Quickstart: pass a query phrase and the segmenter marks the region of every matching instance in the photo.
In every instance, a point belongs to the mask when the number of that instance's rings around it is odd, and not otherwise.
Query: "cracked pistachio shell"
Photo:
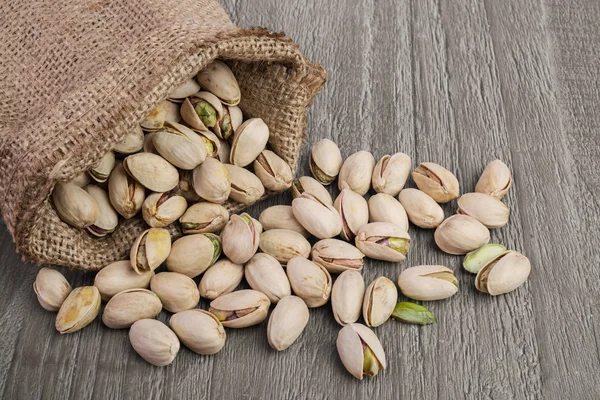
[[[179,105],[167,100],[160,103],[151,111],[146,116],[140,123],[141,128],[145,131],[149,132],[153,132],[163,128],[165,121],[178,123],[181,119],[181,116],[179,110]]]
[[[205,271],[217,261],[221,253],[221,242],[219,236],[211,233],[204,234],[195,234],[182,237],[174,241],[169,255],[166,260],[167,269],[173,272],[177,272],[192,278],[196,277]]]
[[[171,364],[180,349],[180,343],[175,333],[160,321],[153,319],[142,319],[135,322],[131,327],[129,333],[129,339],[131,344],[134,349],[145,361],[156,366],[165,366]]]
[[[259,178],[251,172],[243,168],[229,164],[224,164],[231,177],[231,186],[230,199],[245,204],[250,204],[255,202],[263,196],[265,189]]]
[[[244,167],[252,163],[261,153],[265,148],[269,138],[269,128],[261,118],[252,118],[245,121],[238,129],[235,133],[231,147],[230,160],[232,164],[240,167]]]
[[[99,213],[99,209],[97,204],[93,197],[80,187],[70,183],[57,183],[52,192],[52,197],[57,213],[61,220],[74,227],[79,228],[86,228],[94,223],[98,217]]]
[[[77,186],[82,188],[89,184],[91,179],[90,174],[84,171],[75,176],[72,180],[67,183],[73,184]]]
[[[363,376],[372,377],[376,375],[381,370],[386,369],[386,360],[384,351],[379,340],[373,331],[361,324],[355,323],[351,323],[342,328],[339,332],[336,342],[336,346],[341,360],[348,372],[361,381]]]
[[[404,261],[409,250],[410,246],[410,236],[405,230],[393,224],[385,222],[374,222],[363,226],[359,231],[355,239],[356,247],[368,257],[375,259],[393,262],[399,262]]]
[[[244,275],[244,265],[234,263],[227,259],[222,259],[218,261],[205,272],[200,281],[199,286],[199,291],[201,296],[212,300],[222,295],[233,292],[240,283]]]
[[[272,191],[279,192],[286,190],[291,186],[293,179],[293,175],[290,167],[283,159],[273,152],[269,150],[263,150],[254,161],[253,165],[254,171],[263,184],[265,188]]]
[[[123,162],[123,166],[126,172],[138,182],[149,190],[156,192],[167,192],[176,187],[179,182],[179,174],[176,168],[161,156],[150,153],[139,153],[127,156]]]
[[[175,272],[162,272],[153,276],[150,283],[151,290],[157,295],[165,309],[174,313],[181,311],[196,308],[200,297],[198,289],[194,281],[188,276]]]
[[[310,155],[309,166],[313,177],[320,183],[324,185],[328,185],[332,183],[338,175],[343,163],[342,157],[338,146],[332,141],[328,139],[321,139],[312,146]]]
[[[482,267],[497,256],[503,253],[507,250],[506,247],[500,244],[487,244],[475,250],[470,252],[464,257],[462,265],[468,271],[472,273],[477,274]]]
[[[288,262],[286,270],[291,287],[295,295],[303,299],[309,308],[313,308],[323,306],[330,298],[332,286],[332,278],[325,268],[303,257],[295,257]]]
[[[308,176],[304,176],[293,182],[292,188],[292,195],[293,199],[300,197],[304,193],[310,194],[315,197],[324,204],[333,205],[333,200],[329,192],[323,185],[313,178]]]
[[[122,140],[115,146],[114,151],[123,154],[132,154],[142,150],[144,142],[144,134],[140,126],[136,125],[130,133],[126,134]]]
[[[231,118],[231,122],[232,126],[234,132],[238,130],[238,128],[242,125],[243,121],[243,114],[241,110],[238,106],[227,106]]]
[[[330,238],[338,235],[342,230],[342,220],[337,210],[329,204],[323,203],[310,194],[306,193],[296,198],[292,202],[292,209],[294,216],[303,227],[313,235],[320,239]]]
[[[375,165],[375,161],[373,155],[366,151],[359,151],[349,156],[344,162],[341,168],[338,178],[338,186],[340,191],[347,188],[363,196],[369,191],[371,184],[373,170]]]
[[[200,91],[200,86],[193,78],[189,78],[179,86],[173,89],[169,95],[168,100],[177,103],[181,102],[186,98]]]
[[[110,175],[115,165],[115,156],[113,152],[109,151],[90,169],[89,173],[92,178],[96,181],[101,183],[106,181]]]
[[[168,230],[161,228],[151,228],[139,234],[132,247],[130,253],[130,262],[133,269],[139,274],[143,274],[149,271],[152,271],[159,267],[167,258],[171,250],[171,237]]]
[[[369,222],[388,222],[396,225],[406,231],[408,231],[408,219],[407,214],[402,204],[393,197],[384,193],[379,193],[370,197],[368,202],[369,214]]]
[[[94,286],[98,288],[103,301],[108,301],[116,294],[125,290],[139,288],[148,288],[154,272],[150,270],[141,274],[132,269],[131,264],[129,260],[123,260],[114,262],[106,266],[97,273],[94,280]]]
[[[210,303],[209,311],[214,314],[225,327],[234,328],[242,328],[251,326],[261,323],[267,316],[268,310],[270,306],[270,301],[266,295],[256,290],[241,290],[226,294],[217,298]]]
[[[105,306],[102,316],[102,321],[108,328],[115,329],[123,329],[128,328],[135,322],[141,319],[152,318],[156,317],[162,309],[161,301],[155,293],[145,289],[135,288],[137,289],[129,289],[121,292],[112,297]]]
[[[187,202],[184,197],[167,193],[153,193],[145,199],[142,208],[142,213],[144,221],[151,227],[165,227],[176,221],[187,209]]]
[[[447,254],[462,255],[479,248],[489,242],[490,238],[490,232],[484,225],[474,218],[466,215],[458,214],[450,217],[443,221],[436,229],[434,235],[435,242],[439,248]]]
[[[65,300],[72,290],[72,288],[66,279],[59,271],[44,267],[39,270],[33,285],[33,289],[41,306],[48,311],[58,311]]]
[[[220,139],[212,132],[208,130],[198,130],[196,132],[203,142],[206,150],[207,156],[213,158],[217,158],[220,153],[220,149],[221,143]]]
[[[290,295],[283,298],[279,301],[270,316],[267,329],[267,336],[269,344],[274,350],[282,351],[286,349],[294,343],[302,333],[309,320],[309,311],[307,306],[303,300],[299,297]]]
[[[201,164],[194,169],[193,174],[193,185],[194,189],[198,195],[209,202],[218,203],[222,203],[227,200],[231,192],[232,177],[225,166],[221,162],[214,158],[208,158]]]
[[[423,265],[409,268],[405,270],[399,275],[398,282],[398,286],[404,296],[416,300],[428,301],[445,299],[452,296],[458,292],[458,282],[452,270],[444,266],[436,265]]]
[[[361,271],[363,267],[363,262],[364,254],[354,246],[341,240],[335,239],[324,239],[319,241],[313,246],[311,254],[312,261],[324,267],[331,273],[341,273],[348,270]]]
[[[527,280],[531,270],[531,265],[529,259],[517,251],[509,250],[498,255],[481,268],[477,275],[475,282],[476,288],[480,291],[494,296],[511,292],[515,290],[519,287]]]
[[[92,225],[87,227],[88,232],[95,236],[102,237],[114,231],[118,224],[118,215],[110,202],[108,193],[103,189],[95,185],[89,185],[84,188],[89,195],[93,197],[98,208],[98,216]]]
[[[222,114],[216,122],[213,128],[215,135],[220,139],[226,140],[235,132],[232,125],[230,112],[228,106],[222,105],[223,110]]]
[[[239,215],[231,215],[230,219],[224,228],[221,234],[221,238],[223,246],[223,253],[233,262],[239,264],[243,264],[250,260],[258,249],[262,228],[261,224],[246,213]]]
[[[185,198],[188,203],[194,203],[200,201],[201,199],[195,191],[193,187],[193,171],[185,170],[179,170],[180,178],[177,187],[172,190],[173,194],[181,196]]]
[[[437,202],[427,194],[421,190],[410,188],[402,190],[399,195],[398,198],[405,210],[410,221],[418,227],[426,229],[433,229],[440,225],[444,219],[444,212]]]
[[[273,230],[263,231],[260,237],[259,246],[260,250],[264,253],[271,255],[283,265],[287,264],[289,260],[295,257],[301,257],[308,258],[311,250],[311,245],[305,237],[294,231],[282,229],[271,229]]]
[[[230,155],[231,147],[228,141],[220,139],[220,144],[219,148],[218,153],[215,158],[216,158],[220,161],[225,164],[230,164]]]
[[[87,286],[73,289],[64,301],[61,306],[56,317],[55,328],[62,334],[75,332],[83,328],[92,322],[99,313],[101,304],[101,298],[98,289],[94,286]]]
[[[224,105],[237,105],[240,101],[241,96],[238,83],[231,69],[224,63],[218,60],[215,60],[199,72],[196,78],[201,87],[219,97]]]
[[[461,214],[468,215],[476,219],[489,229],[504,227],[508,222],[510,212],[508,207],[501,201],[496,198],[486,194],[474,192],[462,195],[457,202],[459,208],[457,212]]]
[[[169,325],[184,345],[194,352],[203,355],[210,355],[218,353],[224,347],[226,340],[226,333],[222,324],[214,315],[204,310],[198,309],[193,309],[176,313],[169,319]]]
[[[154,147],[159,154],[167,161],[174,166],[186,170],[190,170],[203,163],[207,156],[205,144],[202,138],[196,133],[190,129],[182,125],[175,123],[166,123],[163,129],[156,132],[152,138]]]
[[[353,241],[359,229],[369,222],[369,209],[367,201],[360,195],[349,189],[345,189],[340,192],[333,205],[340,215],[342,222],[342,229],[340,236],[347,241]]]
[[[394,311],[397,302],[398,292],[394,283],[389,279],[385,277],[378,277],[367,288],[364,297],[362,308],[363,318],[367,326],[374,327],[380,326],[388,320]]]
[[[285,205],[277,205],[269,207],[260,213],[259,220],[262,225],[264,230],[277,229],[282,229],[291,230],[299,233],[303,236],[307,238],[311,236],[309,232],[297,221],[293,214],[292,207]]]
[[[208,202],[201,202],[192,205],[184,213],[179,220],[184,234],[203,233],[217,233],[221,231],[229,220],[229,212],[223,206]]]
[[[145,190],[143,186],[126,173],[122,163],[119,163],[115,168],[111,174],[108,181],[108,191],[110,202],[117,212],[126,219],[129,219],[136,215],[141,209],[145,198]]]
[[[412,177],[419,189],[426,193],[439,203],[445,203],[457,198],[460,191],[458,180],[450,171],[435,163],[426,162],[418,165],[416,169],[412,173]]]
[[[335,281],[332,288],[331,301],[332,311],[335,319],[340,325],[344,326],[357,321],[361,314],[363,299],[365,291],[365,286],[363,278],[360,272],[353,270],[349,270],[341,273]]]
[[[475,192],[487,194],[492,196],[500,200],[506,195],[512,183],[512,176],[508,166],[500,160],[497,159],[488,163],[475,187]]]
[[[377,163],[374,168],[372,178],[372,185],[374,190],[378,193],[384,193],[394,197],[397,196],[404,186],[411,170],[411,160],[409,156],[403,153],[397,153],[391,156],[387,155],[383,156]]]
[[[291,288],[286,274],[280,263],[273,257],[264,253],[257,253],[246,263],[244,272],[246,280],[252,289],[259,291],[265,294],[274,305],[283,297],[291,295]]]

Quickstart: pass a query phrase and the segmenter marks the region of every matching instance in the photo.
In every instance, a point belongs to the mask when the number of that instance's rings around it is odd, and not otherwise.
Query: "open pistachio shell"
[[[363,267],[363,262],[364,254],[354,246],[346,242],[336,239],[324,239],[319,241],[313,246],[311,254],[312,261],[324,267],[331,273],[341,273],[348,270],[361,271]]]
[[[294,231],[299,233],[306,238],[310,237],[310,233],[297,221],[293,214],[292,207],[285,205],[277,205],[269,207],[262,211],[259,217],[259,220],[262,225],[264,230],[277,229],[285,229]]]
[[[184,213],[179,220],[184,234],[203,233],[217,233],[221,231],[229,220],[229,212],[223,206],[208,202],[201,202],[192,205]]]
[[[102,300],[107,301],[111,299],[116,294],[125,290],[139,288],[147,288],[155,271],[149,271],[139,274],[132,268],[129,260],[123,260],[114,262],[106,266],[97,273],[94,280],[94,285],[99,290]]]
[[[363,278],[360,272],[353,270],[348,270],[341,273],[335,281],[332,288],[331,301],[332,310],[336,321],[343,326],[357,321],[361,314],[362,306],[365,290],[365,286]]]
[[[434,238],[437,245],[442,251],[449,254],[460,255],[465,254],[478,248],[489,242],[490,238],[490,232],[483,224],[474,218],[466,215],[457,214],[448,218],[437,227],[434,234]]]
[[[461,214],[468,215],[476,219],[489,229],[504,227],[508,222],[510,212],[508,207],[503,202],[492,196],[486,194],[474,192],[462,195],[457,202],[459,208],[457,212]]]
[[[399,195],[398,198],[405,210],[409,220],[418,227],[426,229],[432,229],[440,225],[444,219],[444,212],[437,202],[427,194],[421,190],[410,188],[402,190]]]
[[[304,192],[312,195],[317,198],[321,202],[329,205],[333,205],[333,200],[329,192],[323,185],[313,178],[308,176],[304,176],[293,182],[292,188],[292,196],[294,199],[301,196]]]
[[[426,193],[439,203],[445,203],[457,198],[460,191],[458,180],[449,170],[435,163],[426,162],[420,164],[412,173],[412,177],[419,189]]]
[[[406,231],[393,224],[385,222],[374,222],[363,226],[359,231],[355,239],[356,247],[368,257],[393,262],[399,262],[404,261],[409,250],[410,246],[410,237]]]
[[[202,138],[192,130],[180,124],[174,123],[165,123],[163,129],[156,132],[153,136],[153,141],[154,147],[163,158],[176,167],[186,170],[190,170],[203,163],[207,155],[205,144]]]
[[[52,199],[58,215],[63,221],[72,226],[78,228],[86,228],[92,225],[97,220],[99,213],[99,209],[97,204],[93,197],[80,187],[70,183],[57,183],[52,192]]]
[[[224,164],[231,177],[231,187],[230,198],[235,201],[245,204],[250,204],[256,202],[263,196],[265,189],[259,178],[251,172],[243,168],[229,164]]]
[[[140,125],[144,131],[151,132],[156,131],[163,128],[165,121],[172,122],[179,122],[181,118],[179,110],[179,105],[167,100],[165,100],[158,104],[140,123]]]
[[[162,309],[162,305],[160,300],[157,295],[147,289],[135,288],[122,291],[111,298],[105,307],[102,316],[102,320],[105,325],[112,329],[122,329],[129,328],[132,324],[141,319],[156,317]]]
[[[502,199],[508,191],[512,183],[512,176],[508,166],[498,159],[490,162],[486,167],[475,187],[475,192],[487,194],[492,196],[498,199]]]
[[[196,132],[199,135],[203,142],[207,153],[207,157],[216,158],[219,156],[220,152],[221,140],[212,132],[208,130],[200,130]]]
[[[320,307],[327,303],[331,294],[332,284],[332,280],[330,275],[325,268],[303,257],[295,257],[288,262],[286,270],[289,281],[294,294],[303,299],[309,308]]]
[[[193,171],[185,170],[179,170],[180,178],[177,187],[173,189],[173,194],[179,195],[183,197],[190,203],[194,203],[200,201],[201,199],[195,191],[193,187]]]
[[[340,192],[333,205],[340,215],[342,222],[342,229],[340,236],[347,241],[353,241],[359,229],[369,222],[369,209],[368,204],[364,197],[356,193],[349,189],[345,189]]]
[[[48,311],[58,311],[65,300],[72,290],[71,286],[62,274],[56,270],[44,267],[40,269],[36,277],[33,287],[34,291],[41,306]]]
[[[187,201],[181,196],[174,195],[170,193],[153,193],[145,199],[142,208],[142,213],[144,221],[151,227],[165,227],[176,221],[187,209]]]
[[[170,327],[176,334],[182,343],[191,350],[199,354],[208,355],[215,354],[221,350],[225,344],[226,338],[226,333],[220,321],[212,314],[204,310],[198,309],[193,309],[176,313],[170,318],[169,323]]]
[[[174,272],[162,272],[153,276],[150,283],[150,288],[159,298],[164,308],[169,311],[174,313],[195,308],[199,301],[200,295],[195,282],[189,276]]]
[[[230,219],[222,231],[221,236],[223,247],[223,252],[233,263],[242,264],[251,259],[258,249],[262,227],[260,223],[245,213],[239,215],[231,215]]]
[[[351,323],[342,328],[339,332],[336,342],[336,346],[341,360],[347,370],[357,379],[362,380],[363,376],[372,377],[376,375],[381,370],[386,369],[386,360],[384,351],[379,340],[372,330],[361,324],[355,323]]]
[[[398,296],[398,292],[394,283],[386,277],[378,277],[367,288],[364,297],[362,312],[366,325],[372,327],[376,327],[381,325],[389,319],[396,305]]]
[[[232,126],[234,132],[238,130],[238,128],[242,125],[243,121],[243,114],[241,110],[238,106],[227,106],[231,118],[231,122]]]
[[[129,219],[136,215],[141,209],[145,198],[145,190],[143,186],[126,173],[122,163],[118,163],[108,179],[108,191],[110,202],[118,213],[126,219]]]
[[[368,192],[371,185],[372,173],[375,165],[375,161],[373,155],[366,151],[359,151],[349,156],[344,162],[341,168],[338,178],[338,186],[340,190],[348,188],[362,196]]]
[[[309,311],[307,306],[303,300],[296,296],[286,296],[279,301],[270,316],[267,329],[267,337],[270,346],[276,350],[283,351],[293,344],[301,334],[309,321]]]
[[[252,326],[260,323],[266,318],[270,304],[268,297],[264,294],[255,290],[241,290],[226,294],[217,298],[210,303],[209,311],[214,314],[225,327],[234,328],[242,328]]]
[[[259,291],[265,294],[274,305],[282,298],[291,294],[291,288],[286,274],[280,263],[273,257],[264,253],[257,253],[245,264],[245,278],[252,289]]]
[[[262,232],[259,243],[259,247],[262,252],[271,255],[283,265],[287,264],[289,260],[295,257],[301,257],[308,258],[311,250],[311,246],[307,239],[299,233],[290,230],[280,229],[274,229]]]
[[[253,162],[265,148],[269,138],[269,128],[261,118],[252,118],[245,121],[238,129],[235,133],[231,148],[230,160],[232,164],[241,167],[245,167]]]
[[[315,236],[320,239],[330,238],[338,235],[342,230],[342,220],[337,210],[329,204],[323,203],[313,196],[305,192],[299,197],[295,198],[292,202],[292,209],[294,216],[305,229]]]
[[[408,231],[408,219],[407,214],[402,204],[393,197],[384,193],[379,193],[370,197],[368,202],[369,214],[369,222],[388,222],[396,225],[406,231]]]
[[[384,193],[394,197],[397,196],[404,186],[411,170],[411,160],[409,156],[403,153],[397,153],[391,156],[387,155],[383,156],[377,163],[373,171],[372,180],[373,189],[378,193]]]
[[[219,97],[224,104],[229,105],[237,105],[240,101],[241,96],[238,83],[230,68],[224,63],[218,60],[215,60],[199,72],[196,78],[201,87]]]
[[[166,260],[167,270],[180,273],[192,278],[196,277],[205,271],[217,261],[221,253],[221,244],[219,236],[211,233],[197,234],[184,236],[174,241],[169,255]]]
[[[139,235],[132,246],[130,254],[130,262],[133,269],[139,274],[143,274],[149,271],[153,271],[167,259],[171,250],[171,238],[168,230],[161,228],[150,228]]]
[[[522,285],[527,279],[531,270],[531,265],[529,259],[517,251],[510,250],[496,256],[480,269],[475,280],[475,286],[479,291],[493,295],[498,295],[512,292]]]
[[[272,151],[268,150],[263,150],[256,159],[253,164],[253,168],[255,173],[261,181],[266,189],[273,191],[280,192],[289,188],[292,184],[293,176],[290,166],[285,161]]]
[[[142,319],[135,322],[131,327],[129,333],[129,341],[136,352],[146,361],[156,366],[165,366],[171,364],[178,353],[180,347],[180,343],[175,333],[160,321],[153,319]]]
[[[227,259],[221,259],[213,265],[205,272],[200,281],[199,286],[200,296],[213,300],[216,298],[225,294],[233,292],[240,283],[244,275],[244,265],[234,263]]]
[[[109,151],[90,169],[89,173],[92,178],[96,181],[101,183],[106,181],[110,175],[115,165],[115,156],[113,152]]]
[[[92,225],[88,226],[87,229],[91,234],[98,237],[102,237],[114,231],[118,224],[118,215],[111,204],[108,193],[101,188],[95,185],[89,185],[84,188],[88,194],[94,198],[98,207],[98,216]]]
[[[193,78],[189,78],[183,83],[179,86],[172,90],[169,95],[168,100],[176,103],[180,103],[186,98],[200,91],[200,86]]]
[[[140,126],[136,125],[130,133],[129,133],[115,146],[114,151],[123,154],[132,154],[142,150],[144,142],[144,134]]]
[[[90,324],[96,317],[100,311],[101,301],[100,293],[96,287],[92,286],[85,286],[74,289],[63,302],[56,317],[55,328],[62,334],[75,332]]]
[[[310,155],[309,166],[312,174],[318,182],[324,185],[328,185],[332,183],[338,175],[343,162],[339,148],[334,142],[328,139],[321,139],[312,146]]]
[[[398,286],[404,296],[412,299],[425,301],[438,300],[444,299],[452,296],[458,292],[458,282],[452,271],[446,267],[438,265],[423,265],[409,268],[403,271],[398,278]]]
[[[231,147],[228,141],[224,140],[220,140],[220,143],[218,153],[215,158],[216,158],[224,164],[230,164],[230,157]]]
[[[152,191],[157,192],[167,192],[176,187],[179,182],[179,174],[176,168],[159,155],[144,152],[131,155],[126,158],[123,163],[123,167],[127,173],[142,185]]]

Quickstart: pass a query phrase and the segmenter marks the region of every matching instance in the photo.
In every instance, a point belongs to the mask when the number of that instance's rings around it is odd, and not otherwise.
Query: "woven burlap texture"
[[[293,42],[281,34],[273,34],[263,29],[241,30],[232,23],[220,5],[215,0],[134,0],[96,1],[68,0],[52,1],[11,0],[0,3],[0,69],[3,79],[3,94],[0,98],[0,207],[5,222],[13,237],[18,251],[26,260],[45,265],[51,264],[96,271],[114,260],[127,258],[131,242],[145,227],[140,218],[123,222],[111,236],[97,239],[60,221],[48,199],[55,182],[69,180],[80,172],[87,170],[172,90],[216,58],[227,60],[238,78],[242,93],[241,107],[247,117],[262,117],[271,129],[270,147],[286,160],[295,172],[299,150],[304,142],[307,108],[325,80],[325,72],[321,66],[309,62]]]

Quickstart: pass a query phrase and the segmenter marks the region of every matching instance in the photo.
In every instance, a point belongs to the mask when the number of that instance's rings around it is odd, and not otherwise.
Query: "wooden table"
[[[363,274],[367,282],[382,274],[395,281],[401,269],[418,264],[444,264],[457,271],[461,292],[450,300],[428,303],[438,322],[424,328],[391,321],[376,329],[388,356],[388,369],[372,380],[357,381],[344,370],[334,346],[338,330],[329,305],[311,311],[309,324],[297,343],[281,354],[267,346],[266,323],[243,330],[227,330],[227,346],[216,356],[199,356],[183,348],[171,366],[159,369],[144,362],[131,348],[125,331],[112,331],[97,321],[79,333],[61,336],[54,329],[54,315],[39,308],[31,286],[38,268],[20,262],[6,228],[0,232],[0,393],[4,399],[132,399],[136,398],[309,399],[430,399],[600,399],[598,335],[599,271],[600,150],[599,122],[600,4],[593,0],[461,0],[445,1],[355,0],[283,2],[276,0],[224,1],[224,5],[234,21],[244,27],[258,25],[285,32],[299,43],[310,59],[324,64],[330,78],[309,111],[308,144],[327,137],[339,143],[344,156],[365,148],[377,157],[402,150],[416,162],[435,161],[455,172],[465,193],[472,190],[487,161],[503,159],[514,172],[514,184],[506,200],[513,214],[507,227],[492,231],[492,240],[527,254],[534,268],[527,284],[515,292],[498,298],[478,293],[473,286],[474,276],[461,269],[461,258],[442,254],[434,245],[432,232],[411,228],[413,243],[408,260],[401,265],[370,261]],[[94,276],[75,272],[65,273],[74,286],[92,283]],[[267,205],[290,203],[288,193],[251,208],[254,217]],[[307,173],[308,145],[302,153],[302,173]],[[448,216],[455,211],[455,202],[444,207]]]

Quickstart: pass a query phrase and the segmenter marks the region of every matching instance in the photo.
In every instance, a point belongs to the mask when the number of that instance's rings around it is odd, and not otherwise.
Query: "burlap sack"
[[[0,205],[3,217],[23,258],[41,264],[53,264],[96,271],[114,260],[126,258],[131,244],[144,225],[140,218],[123,222],[113,234],[104,239],[93,238],[85,232],[70,227],[59,220],[48,198],[56,181],[65,181],[88,169],[173,89],[215,58],[228,59],[239,81],[242,94],[241,108],[247,117],[262,117],[271,129],[270,146],[290,164],[295,172],[298,153],[303,143],[307,107],[326,79],[322,66],[308,62],[297,46],[286,37],[259,29],[242,30],[234,26],[216,0],[47,0],[43,1],[11,0],[0,2],[0,73],[2,77],[2,95],[0,99]]]

